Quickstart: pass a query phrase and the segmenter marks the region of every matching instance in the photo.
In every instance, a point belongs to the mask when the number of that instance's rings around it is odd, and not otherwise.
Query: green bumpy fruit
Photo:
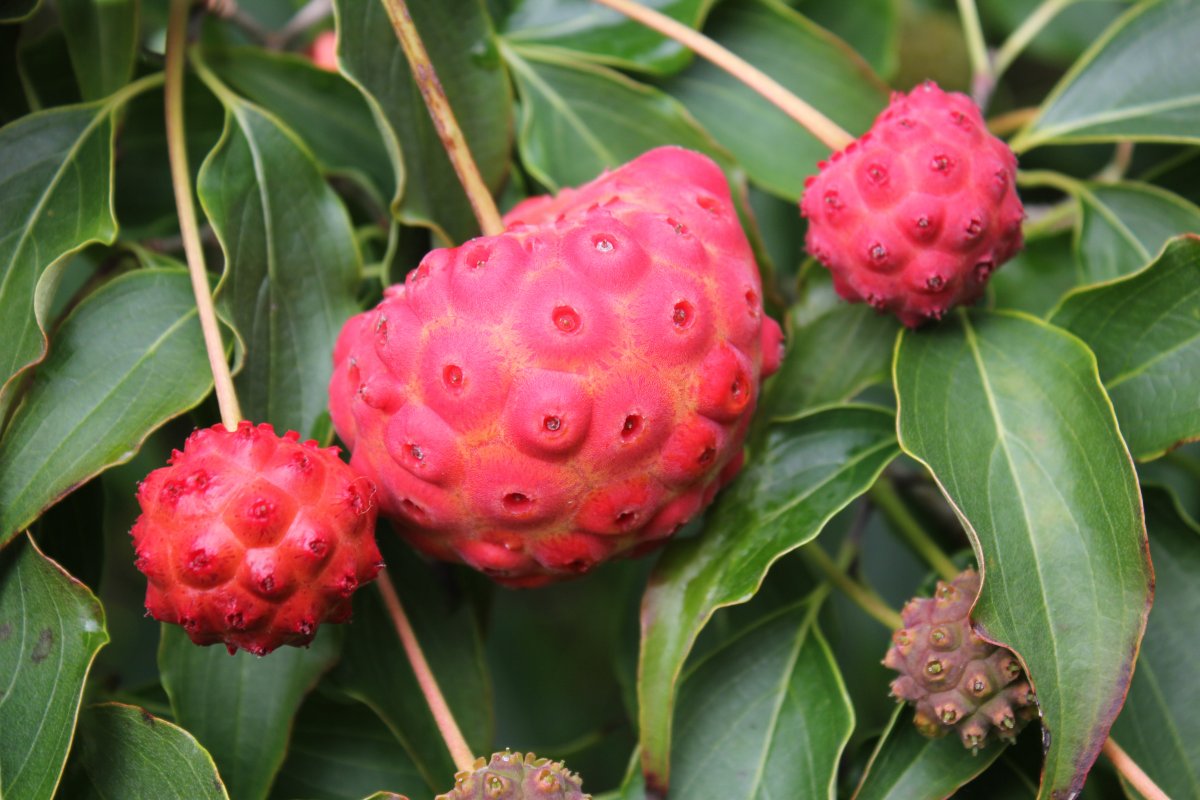
[[[984,640],[972,628],[969,613],[980,588],[980,576],[969,568],[949,583],[939,582],[934,598],[914,598],[902,609],[904,627],[893,634],[893,644],[882,663],[901,674],[891,684],[892,696],[916,706],[914,722],[921,733],[934,739],[956,730],[964,746],[976,753],[992,736],[1010,744],[1027,721],[1038,716],[1035,695],[1014,652]]]
[[[455,786],[450,792],[436,796],[435,800],[590,800],[591,796],[582,792],[580,777],[567,770],[562,762],[552,762],[548,759],[538,758],[532,753],[526,754],[506,752],[493,754],[489,762],[480,757],[475,763],[473,771],[458,773],[455,777]]]

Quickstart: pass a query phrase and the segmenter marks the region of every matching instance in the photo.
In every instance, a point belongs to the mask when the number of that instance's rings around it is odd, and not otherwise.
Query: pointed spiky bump
[[[953,306],[972,303],[980,296],[991,273],[1021,249],[1024,211],[1015,189],[1016,159],[1007,145],[989,133],[977,106],[963,94],[944,92],[929,81],[906,94],[896,94],[868,132],[819,166],[820,172],[807,180],[800,208],[808,223],[806,245],[811,255],[832,272],[835,291],[850,302],[866,302],[878,310],[892,312],[909,328],[937,321]]]
[[[506,751],[492,755],[490,759],[477,758],[472,771],[464,771],[456,774],[454,788],[448,792],[437,796],[436,800],[590,800],[591,796],[583,793],[579,776],[567,770],[563,763],[537,757],[532,753],[525,754]]]
[[[151,472],[138,486],[137,497],[142,511],[131,531],[137,567],[148,579],[145,603],[148,614],[159,621],[180,625],[197,645],[224,644],[231,654],[240,648],[260,657],[283,645],[308,646],[321,623],[349,620],[351,593],[375,578],[382,564],[374,536],[376,513],[374,485],[337,458],[338,448],[323,448],[291,431],[279,437],[270,425],[242,421],[234,432],[219,424],[192,432],[181,451],[174,451],[168,466]]]
[[[893,633],[893,643],[882,663],[901,674],[891,684],[892,697],[915,706],[914,723],[921,734],[934,738],[955,730],[966,749],[976,752],[994,738],[1010,744],[1026,722],[1037,716],[1036,699],[1013,652],[985,641],[973,629],[968,615],[980,588],[980,578],[974,570],[966,570],[949,583],[939,582],[933,598],[916,598],[906,604],[901,614],[905,627]]]
[[[378,484],[381,509],[410,543],[433,558],[464,563],[507,585],[525,587],[576,577],[615,557],[640,555],[658,547],[705,508],[742,466],[742,446],[759,394],[760,380],[779,368],[782,336],[779,325],[764,313],[760,275],[721,169],[703,154],[662,146],[580,188],[523,201],[505,217],[506,231],[431,253],[373,309],[348,321],[335,348],[329,407],[334,427],[352,452],[351,464]]]

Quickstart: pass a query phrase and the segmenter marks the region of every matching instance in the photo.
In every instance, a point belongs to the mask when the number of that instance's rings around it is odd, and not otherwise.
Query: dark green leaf
[[[50,354],[36,374],[0,446],[0,544],[9,539],[69,491],[107,467],[130,459],[147,435],[167,420],[196,405],[212,387],[189,278],[184,270],[137,270],[111,281],[80,304],[55,334]]]
[[[220,77],[250,100],[274,114],[308,144],[323,169],[353,176],[372,192],[375,200],[385,207],[395,193],[395,177],[389,157],[369,106],[360,92],[340,75],[315,67],[306,57],[249,47],[239,47],[208,51],[206,61]]]
[[[0,795],[11,798],[48,798],[54,796],[70,746],[86,677],[97,651],[108,641],[102,606],[91,592],[42,555],[31,540],[22,540],[0,551],[0,773]]]
[[[839,672],[815,620],[820,603],[812,600],[764,618],[697,664],[682,681],[676,718],[677,738],[672,750],[672,795],[695,800],[765,800],[769,798],[834,798],[836,766],[853,727],[853,714]]]
[[[1057,234],[1027,239],[1023,250],[993,274],[988,285],[996,307],[1025,311],[1037,315],[1046,314],[1064,294],[1077,285],[1076,257],[1070,232],[1061,232]]]
[[[43,358],[47,347],[44,315],[54,293],[57,271],[52,267],[65,256],[91,242],[112,242],[117,230],[112,208],[113,144],[113,110],[136,92],[154,84],[147,78],[119,95],[105,101],[32,114],[0,129],[0,340],[6,343],[0,351],[0,419],[11,400],[12,377]]]
[[[797,5],[802,14],[846,41],[880,76],[890,76],[898,66],[902,2],[898,0],[859,0],[853,3],[846,3],[839,0],[802,0]]]
[[[212,755],[232,796],[241,800],[264,799],[278,770],[283,763],[294,717],[304,697],[338,658],[342,631],[331,625],[323,626],[309,649],[282,647],[266,658],[258,658],[243,650],[231,656],[221,645],[202,647],[194,645],[180,626],[163,625],[158,658],[162,682],[169,696],[175,720],[193,734]]]
[[[802,325],[794,312],[784,360],[779,371],[770,384],[758,413],[762,416],[776,419],[789,417],[826,405],[847,402],[868,386],[887,380],[898,326],[892,317],[884,317],[865,305],[840,304],[806,325]]]
[[[391,531],[380,530],[380,546],[388,565],[387,573],[404,603],[413,627],[441,689],[473,753],[489,753],[492,736],[491,689],[484,663],[481,636],[474,610],[465,596],[451,596],[437,580],[428,564],[399,542]],[[398,738],[427,785],[430,794],[447,790],[447,779],[456,771],[396,634],[395,628],[375,590],[359,592],[355,597],[355,618],[348,630],[343,659],[333,674],[334,684],[372,708]]]
[[[1016,313],[960,313],[933,329],[901,334],[894,367],[902,447],[929,467],[966,527],[982,560],[984,585],[972,617],[988,637],[1017,651],[1038,694],[1044,725],[1050,733],[1041,797],[1077,793],[1105,738],[1126,689],[1149,607],[1151,581],[1136,476],[1090,352],[1079,340],[1039,320]]]
[[[1114,404],[1125,440],[1134,456],[1140,460],[1152,459],[1183,442],[1200,437],[1200,297],[1200,236],[1190,235],[1172,241],[1152,265],[1131,276],[1072,293],[1050,315],[1051,322],[1080,336],[1095,352],[1103,382]]]
[[[1041,59],[1066,65],[1075,60],[1104,33],[1105,29],[1129,8],[1129,0],[1088,0],[1084,2],[1069,2],[1028,45],[1027,52]],[[1044,0],[980,0],[979,9],[985,31],[993,35],[1009,35],[1028,19]]]
[[[643,600],[639,688],[643,765],[650,786],[667,788],[674,700],[682,666],[697,636],[717,608],[744,602],[753,596],[774,560],[816,537],[830,517],[867,489],[896,454],[893,416],[884,410],[865,407],[841,407],[815,413],[768,429],[765,444],[711,512],[703,535],[671,543],[657,564]]]
[[[84,100],[96,100],[110,95],[128,83],[133,73],[138,44],[138,0],[60,0],[57,4],[67,42],[71,63]]]
[[[40,517],[29,530],[38,547],[46,556],[59,564],[64,570],[83,583],[93,592],[98,593],[104,562],[105,543],[98,522],[104,518],[105,498],[101,479],[93,479],[82,485]],[[110,634],[115,635],[107,607],[105,608]]]
[[[310,800],[338,800],[351,797],[361,797],[382,789],[407,793],[415,797],[424,797],[428,792],[425,782],[407,754],[387,727],[368,707],[356,702],[336,702],[317,692],[311,695],[299,711],[287,757],[270,795],[278,800],[301,797]]]
[[[458,243],[478,233],[478,225],[436,133],[383,6],[378,0],[336,0],[340,64],[349,78],[356,82],[373,108],[391,152],[399,195],[394,204],[401,222],[432,228],[444,243]],[[481,0],[465,0],[453,3],[411,3],[413,21],[424,40],[435,69],[486,184],[495,191],[506,173],[512,141],[512,96]]]
[[[725,47],[742,56],[853,134],[864,132],[887,101],[887,89],[860,58],[843,43],[776,0],[756,0],[721,5],[713,12],[707,32]],[[800,197],[805,177],[815,173],[817,161],[829,157],[829,147],[738,80],[707,61],[698,60],[689,69],[667,82],[663,88],[680,100],[726,149],[734,154],[756,184],[792,202]]]
[[[1200,683],[1195,680],[1196,645],[1200,640],[1200,589],[1195,578],[1200,572],[1200,526],[1183,514],[1174,497],[1164,489],[1147,487],[1143,493],[1156,581],[1155,601],[1125,707],[1112,730],[1113,739],[1135,760],[1170,798],[1200,797],[1200,718],[1193,712],[1200,704]]]
[[[358,310],[356,295],[362,262],[348,212],[323,179],[309,151],[276,118],[234,95],[213,79],[211,85],[227,108],[226,133],[203,165],[198,176],[198,195],[226,255],[226,270],[216,296],[241,336],[245,349],[245,362],[236,384],[246,417],[311,436],[326,407],[333,345],[344,322]]]
[[[994,742],[976,755],[964,747],[957,736],[929,739],[919,734],[912,722],[912,709],[902,705],[896,711],[878,743],[854,796],[854,800],[942,800],[979,775],[1004,752],[1005,747]]]
[[[1140,3],[1114,23],[1072,69],[1042,105],[1040,114],[1011,143],[1017,153],[1048,143],[1109,141],[1126,138],[1155,141],[1200,142],[1200,49],[1194,45],[1200,38],[1200,18],[1193,0],[1166,0]]]
[[[543,49],[503,46],[503,53],[517,85],[522,102],[518,144],[525,168],[543,185],[553,190],[582,184],[596,178],[603,170],[617,166],[659,145],[673,144],[718,156],[722,151],[677,101],[661,92],[604,67],[570,62],[560,53]]]
[[[591,0],[516,0],[512,11],[502,24],[505,39],[513,42],[546,45],[569,51],[572,59],[584,58],[626,69],[645,71],[661,75],[676,71],[688,63],[692,55],[686,48],[613,10],[599,6]],[[639,2],[691,27],[698,27],[713,0],[639,0]]]
[[[111,797],[126,800],[162,800],[166,798],[186,798],[190,800],[228,800],[228,795],[211,757],[187,731],[138,707],[115,703],[87,707],[80,718],[80,743],[72,758],[74,771],[70,797],[82,800],[106,800]]]
[[[41,0],[0,0],[0,24],[20,22],[32,15],[38,8]]]

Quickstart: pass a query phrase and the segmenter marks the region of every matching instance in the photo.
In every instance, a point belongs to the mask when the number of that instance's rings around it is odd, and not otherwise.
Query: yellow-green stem
[[[904,627],[903,621],[899,613],[889,607],[875,592],[848,576],[816,542],[799,549],[805,560],[858,607],[889,630],[898,630]]]
[[[500,213],[474,160],[426,49],[414,25],[405,0],[382,0],[442,144],[465,192],[482,232],[486,235],[497,235],[503,233],[504,227]]]
[[[167,32],[164,95],[168,156],[181,236],[223,425],[230,431],[235,430],[242,417],[217,321],[195,213],[187,155],[183,108],[183,84],[187,22],[192,0],[171,0]]]
[[[977,10],[974,0],[957,0],[961,22],[963,27],[972,73],[972,85],[975,89],[976,94],[980,94],[979,87],[986,87],[988,95],[994,80]],[[975,97],[977,103],[981,106],[985,105],[982,97]]]
[[[703,34],[663,14],[631,0],[594,0],[681,44],[725,71],[780,109],[833,151],[841,150],[853,141],[854,137],[812,106],[798,97],[766,74]]]
[[[993,79],[998,81],[1002,75],[1032,40],[1064,9],[1077,0],[1045,0],[1041,5],[1028,15],[1017,29],[1013,31],[996,52],[992,68]]]
[[[870,499],[887,518],[893,528],[918,555],[922,558],[944,579],[951,580],[961,572],[942,551],[927,533],[898,495],[886,477],[882,477],[874,485],[869,492]]]

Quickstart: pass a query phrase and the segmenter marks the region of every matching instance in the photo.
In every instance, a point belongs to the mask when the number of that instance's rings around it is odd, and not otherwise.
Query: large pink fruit
[[[156,620],[181,625],[195,644],[224,643],[232,654],[238,647],[263,656],[282,644],[307,645],[321,622],[342,622],[349,618],[352,591],[375,577],[382,562],[374,537],[376,511],[373,485],[337,458],[337,448],[319,448],[314,441],[301,442],[294,431],[278,437],[270,425],[243,422],[232,433],[220,425],[195,431],[165,467],[151,472],[137,489],[142,512],[131,531],[139,568],[149,580],[145,607]]]
[[[381,506],[411,543],[436,558],[465,562],[508,585],[531,586],[584,572],[620,552],[639,553],[660,543],[703,508],[740,467],[741,446],[757,398],[759,379],[779,366],[780,327],[763,314],[760,279],[721,170],[702,155],[671,147],[655,150],[579,189],[523,202],[506,217],[507,232],[429,253],[403,285],[391,287],[378,307],[348,321],[335,348],[329,405],[336,430],[352,451],[352,465],[379,485]]]
[[[1006,144],[989,133],[977,107],[964,94],[943,92],[934,83],[921,84],[908,95],[896,94],[868,132],[820,165],[819,174],[808,179],[800,208],[808,223],[806,245],[811,255],[832,271],[834,287],[843,298],[893,312],[906,326],[913,327],[940,317],[952,307],[978,299],[990,274],[1021,249],[1024,211],[1015,189],[1016,158]]]

